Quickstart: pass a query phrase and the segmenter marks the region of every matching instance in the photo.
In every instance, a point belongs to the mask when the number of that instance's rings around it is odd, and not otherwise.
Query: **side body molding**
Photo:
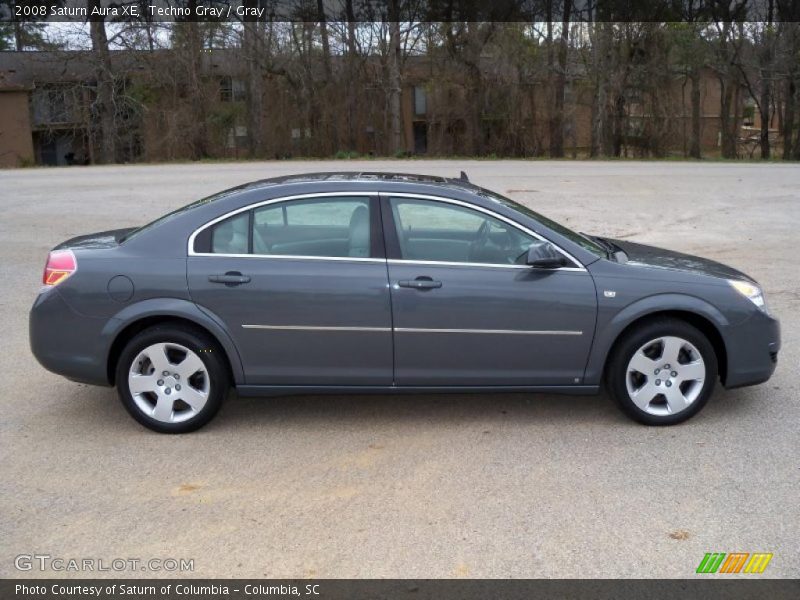
[[[584,383],[588,385],[596,385],[600,383],[605,365],[612,345],[627,326],[640,318],[653,314],[668,311],[681,311],[693,313],[702,316],[712,323],[720,333],[727,350],[727,341],[726,330],[730,323],[718,309],[708,302],[697,297],[686,294],[665,293],[652,295],[633,302],[618,312],[603,307],[602,298],[599,307],[594,342],[589,357],[584,375]]]
[[[146,317],[176,317],[190,321],[209,331],[221,345],[230,363],[235,385],[241,385],[245,383],[244,372],[239,354],[227,330],[220,320],[210,313],[188,300],[172,298],[152,298],[127,306],[109,319],[102,332],[102,336],[106,341],[106,357],[110,352],[113,342],[122,330],[134,322]]]

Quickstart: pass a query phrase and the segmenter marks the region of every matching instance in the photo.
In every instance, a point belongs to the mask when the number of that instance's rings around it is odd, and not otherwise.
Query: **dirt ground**
[[[15,556],[38,553],[64,558],[189,558],[195,561],[192,576],[287,577],[692,577],[705,552],[770,552],[775,555],[764,576],[800,577],[800,525],[799,394],[800,274],[797,255],[800,226],[800,167],[780,164],[491,161],[314,161],[0,170],[0,271],[5,290],[0,299],[3,346],[0,363],[0,576],[88,576],[93,574],[15,569]],[[456,176],[463,168],[477,184],[510,196],[574,228],[700,254],[738,267],[762,282],[771,308],[782,320],[784,346],[775,377],[759,387],[717,392],[703,412],[685,425],[652,429],[632,423],[606,397],[516,395],[231,399],[210,426],[190,436],[163,436],[144,430],[125,413],[113,390],[76,384],[42,370],[28,350],[27,321],[48,249],[66,238],[93,231],[142,224],[175,207],[230,186],[278,174],[341,169],[406,171]],[[147,576],[155,573],[128,570],[99,575]]]

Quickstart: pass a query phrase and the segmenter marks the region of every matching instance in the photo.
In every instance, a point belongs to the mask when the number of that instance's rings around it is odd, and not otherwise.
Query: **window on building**
[[[414,86],[414,111],[416,116],[422,116],[427,114],[427,96],[425,88],[422,86]]]
[[[745,104],[743,108],[743,125],[746,127],[753,127],[755,123],[755,117],[756,109],[755,102],[750,99]]]
[[[32,100],[33,106],[33,116],[35,124],[45,124],[70,123],[74,121],[74,91],[66,86],[55,86],[36,89],[33,94]]]
[[[228,132],[226,144],[229,149],[241,149],[247,147],[248,139],[248,132],[246,126],[237,125],[229,129]]]
[[[228,76],[224,76],[220,78],[220,99],[224,102],[240,102],[246,100],[246,85],[244,80],[235,78]]]

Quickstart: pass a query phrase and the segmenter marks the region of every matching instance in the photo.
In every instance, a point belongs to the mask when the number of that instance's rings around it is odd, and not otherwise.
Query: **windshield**
[[[120,243],[127,241],[155,226],[168,221],[190,210],[195,208],[223,198],[238,190],[227,190],[193,202],[164,215],[149,223],[128,233],[120,239]]]
[[[608,253],[605,248],[585,235],[574,231],[534,211],[526,206],[507,198],[485,190],[481,190],[481,195],[517,211],[536,220],[555,232],[566,238],[599,257],[604,258],[608,258]]]

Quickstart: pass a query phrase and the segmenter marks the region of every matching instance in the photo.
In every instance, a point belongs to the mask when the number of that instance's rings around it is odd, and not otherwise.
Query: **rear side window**
[[[253,253],[261,255],[279,255],[325,257],[344,257],[365,258],[370,256],[371,242],[371,232],[369,199],[365,197],[305,199],[266,206],[254,209]]]
[[[377,223],[368,197],[327,197],[295,200],[262,206],[231,217],[202,231],[195,239],[195,252],[221,254],[251,254],[269,256],[278,256],[362,258],[370,257],[376,244],[373,233]]]
[[[249,251],[249,225],[250,217],[249,213],[244,213],[225,220],[213,226],[211,230],[211,250],[214,253],[227,254],[247,254]]]

